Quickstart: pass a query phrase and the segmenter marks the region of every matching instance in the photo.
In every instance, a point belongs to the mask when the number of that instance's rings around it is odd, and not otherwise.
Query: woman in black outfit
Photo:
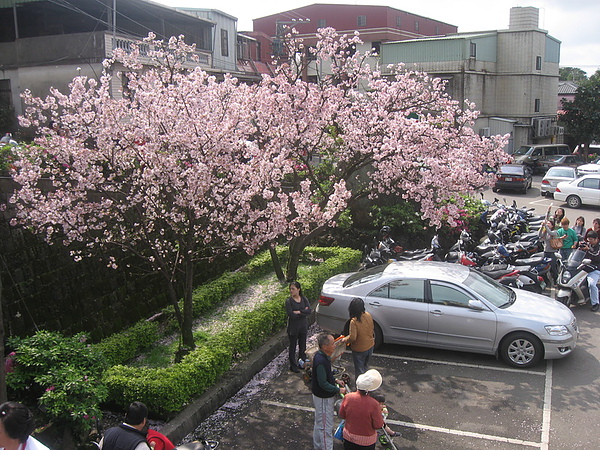
[[[309,302],[302,294],[301,286],[296,280],[289,285],[290,293],[290,297],[286,300],[285,305],[288,316],[288,324],[287,331],[289,339],[289,354],[290,370],[294,372],[299,372],[298,358],[296,360],[296,344],[299,348],[299,358],[302,362],[306,360],[306,342],[308,327],[307,317],[311,314],[311,310]]]

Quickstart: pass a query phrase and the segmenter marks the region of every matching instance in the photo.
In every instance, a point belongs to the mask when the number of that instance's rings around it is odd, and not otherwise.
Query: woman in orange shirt
[[[355,298],[351,300],[349,307],[350,322],[349,329],[349,335],[344,338],[345,342],[349,343],[352,351],[355,373],[355,380],[359,376],[367,371],[370,358],[373,352],[375,343],[374,334],[374,323],[371,315],[365,309],[364,301],[360,298]]]

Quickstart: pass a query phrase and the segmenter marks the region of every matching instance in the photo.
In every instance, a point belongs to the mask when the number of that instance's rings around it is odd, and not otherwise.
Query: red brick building
[[[317,3],[252,20],[254,32],[269,36],[275,41],[285,34],[284,27],[288,26],[296,29],[309,45],[313,42],[317,29],[327,27],[335,28],[340,34],[352,33],[356,30],[360,32],[361,39],[367,44],[378,50],[380,42],[384,42],[405,40],[428,36],[436,36],[457,33],[457,27],[443,22],[386,6],[337,4]],[[263,42],[261,60],[267,61],[272,51]]]

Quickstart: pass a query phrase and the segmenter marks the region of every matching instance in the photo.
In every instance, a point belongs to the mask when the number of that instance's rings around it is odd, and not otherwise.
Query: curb
[[[223,375],[222,380],[210,388],[172,420],[163,426],[160,432],[164,434],[174,443],[181,442],[185,436],[194,431],[202,421],[207,418],[245,385],[273,359],[288,347],[287,330],[283,329],[261,346],[255,350],[243,361]]]

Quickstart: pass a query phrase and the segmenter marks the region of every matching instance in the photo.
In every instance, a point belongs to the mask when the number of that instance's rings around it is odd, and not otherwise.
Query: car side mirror
[[[469,309],[472,309],[478,311],[482,311],[486,309],[483,303],[479,300],[469,300],[468,305]]]

